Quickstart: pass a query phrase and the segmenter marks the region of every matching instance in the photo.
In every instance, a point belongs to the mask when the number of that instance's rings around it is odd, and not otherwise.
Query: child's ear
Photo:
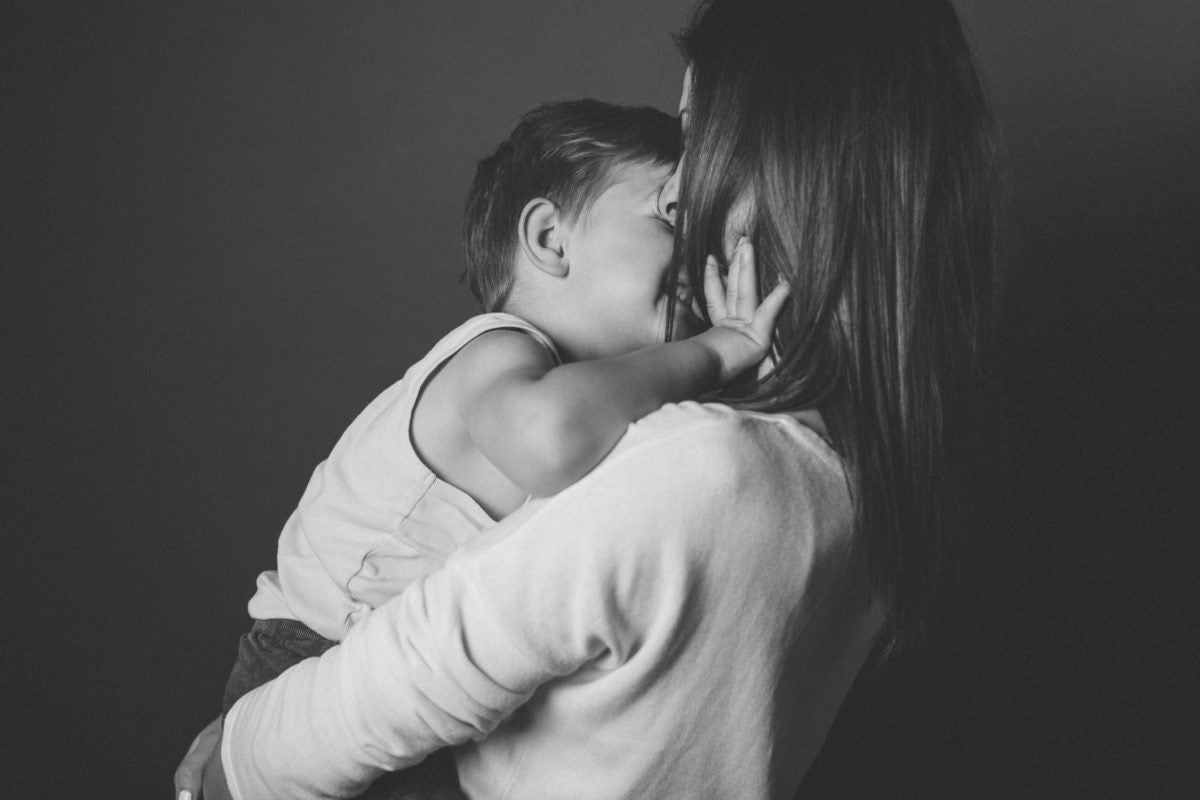
[[[565,243],[567,231],[558,206],[546,198],[536,198],[526,203],[519,220],[519,243],[526,257],[538,269],[555,277],[564,277],[568,271]]]

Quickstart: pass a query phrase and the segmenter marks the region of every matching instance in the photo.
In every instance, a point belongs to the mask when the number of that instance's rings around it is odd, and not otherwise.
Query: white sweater
[[[321,659],[310,659],[242,698],[226,717],[222,755],[233,796],[240,799],[353,797],[382,772],[410,766],[438,748],[454,744],[462,787],[470,797],[491,800],[651,798],[785,800],[796,790],[869,650],[883,617],[850,564],[851,508],[840,460],[813,430],[791,416],[736,412],[722,406],[689,403],[665,408],[634,424],[611,454],[590,475],[553,498],[530,504],[452,556],[445,566],[370,614]]]

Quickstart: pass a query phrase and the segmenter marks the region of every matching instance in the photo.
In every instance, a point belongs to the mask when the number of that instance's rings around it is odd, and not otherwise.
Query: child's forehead
[[[648,190],[661,185],[670,179],[675,167],[674,163],[657,162],[647,159],[619,161],[612,165],[599,193],[606,193],[618,187],[627,190],[635,190],[639,187],[644,187]]]
[[[608,167],[603,177],[581,199],[572,216],[587,218],[596,210],[597,203],[606,208],[623,207],[639,207],[648,202],[653,202],[673,174],[675,164],[655,161],[651,159],[632,159],[613,162]]]
[[[664,162],[647,159],[618,160],[611,168],[611,176],[612,182],[639,180],[662,180],[669,177],[675,169],[675,162]]]

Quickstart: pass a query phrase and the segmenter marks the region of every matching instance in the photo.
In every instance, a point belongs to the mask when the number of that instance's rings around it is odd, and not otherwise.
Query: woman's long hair
[[[678,40],[694,74],[681,186],[679,252],[691,286],[699,286],[706,256],[721,252],[729,209],[744,194],[754,201],[749,231],[764,293],[783,278],[793,291],[777,325],[777,365],[769,377],[738,387],[725,401],[767,411],[819,408],[846,463],[856,514],[855,550],[889,612],[882,641],[886,653],[919,634],[945,561],[955,460],[988,326],[993,282],[996,162],[991,114],[958,20],[948,0],[714,0],[698,7],[692,26]]]

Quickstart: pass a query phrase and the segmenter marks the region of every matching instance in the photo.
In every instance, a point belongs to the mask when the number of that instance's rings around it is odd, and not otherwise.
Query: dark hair
[[[479,162],[466,204],[464,232],[468,263],[465,276],[474,297],[486,312],[500,308],[511,290],[520,214],[528,201],[541,196],[555,203],[573,220],[610,184],[619,165],[637,162],[672,165],[679,157],[680,136],[678,119],[653,108],[616,105],[592,99],[550,102],[525,114],[508,137],[492,155]]]
[[[747,191],[756,205],[749,232],[764,293],[783,278],[794,288],[777,326],[778,365],[768,377],[743,385],[729,400],[745,407],[769,410],[819,408],[846,463],[856,516],[855,552],[889,614],[881,641],[884,654],[917,637],[941,576],[950,522],[952,472],[977,380],[989,323],[993,284],[996,160],[991,113],[956,14],[947,0],[714,0],[698,7],[692,26],[678,41],[694,72],[681,191],[680,259],[697,287],[707,254],[721,252],[725,222],[734,201]]]

